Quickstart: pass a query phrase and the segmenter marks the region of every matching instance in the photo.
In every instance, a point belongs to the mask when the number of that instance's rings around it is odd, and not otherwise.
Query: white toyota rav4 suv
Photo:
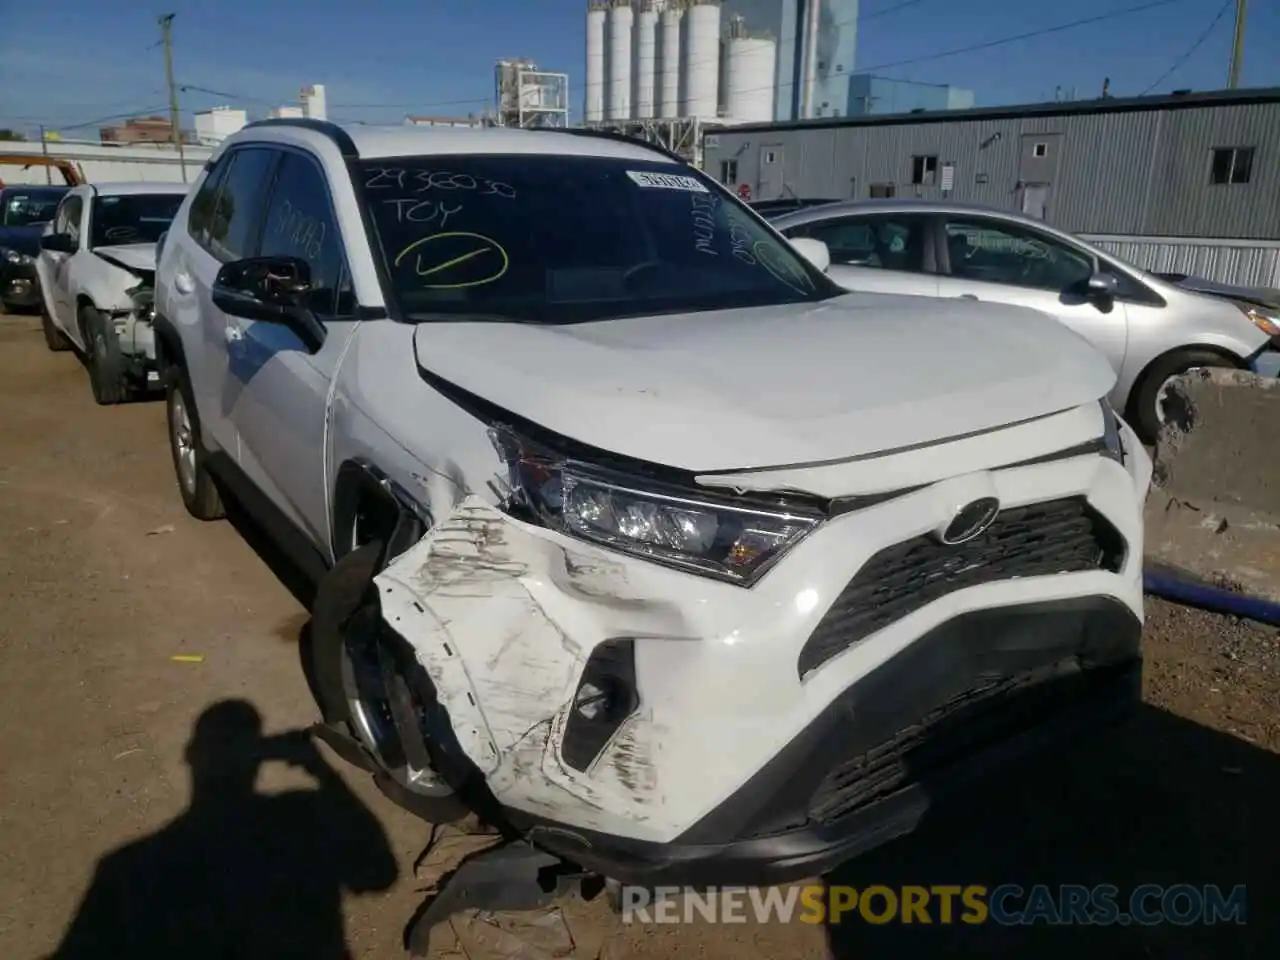
[[[821,243],[791,245],[712,179],[652,145],[583,131],[349,129],[318,121],[256,122],[222,143],[179,212],[160,252],[156,322],[178,486],[191,514],[215,519],[229,493],[320,583],[313,613],[313,679],[327,740],[411,810],[424,798],[460,800],[528,845],[610,878],[635,883],[772,883],[811,875],[911,827],[942,789],[1136,703],[1140,676],[1142,510],[1152,463],[1105,400],[1115,375],[1104,357],[1058,322],[1024,307],[844,292],[823,274]]]

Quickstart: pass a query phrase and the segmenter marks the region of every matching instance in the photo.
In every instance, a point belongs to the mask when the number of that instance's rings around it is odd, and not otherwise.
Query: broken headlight
[[[1258,329],[1267,336],[1274,338],[1280,337],[1280,311],[1267,309],[1257,305],[1241,301],[1232,301]]]
[[[604,473],[538,449],[505,430],[492,429],[489,436],[507,468],[503,507],[515,516],[578,538],[674,567],[747,586],[821,521],[818,515],[742,506],[701,497],[643,489],[641,481]]]
[[[0,258],[13,265],[29,265],[34,264],[35,260],[32,256],[10,248],[0,248]]]

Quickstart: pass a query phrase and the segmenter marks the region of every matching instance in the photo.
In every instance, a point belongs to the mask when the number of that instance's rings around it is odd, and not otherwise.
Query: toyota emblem
[[[1000,501],[994,497],[985,497],[973,501],[960,508],[939,536],[941,543],[948,545],[959,545],[974,539],[986,531],[994,521],[1000,509]]]

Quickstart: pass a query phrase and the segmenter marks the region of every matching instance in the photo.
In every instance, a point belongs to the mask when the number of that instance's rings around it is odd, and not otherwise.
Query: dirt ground
[[[49,955],[72,930],[64,956],[122,957],[100,942],[86,950],[70,948],[79,936],[121,924],[178,938],[173,956],[213,956],[213,943],[238,942],[234,957],[342,957],[402,958],[401,934],[426,885],[413,871],[430,829],[384,800],[365,777],[295,734],[315,718],[297,655],[305,609],[234,525],[188,519],[174,488],[161,403],[95,407],[84,371],[73,355],[47,353],[34,317],[0,317],[0,817],[0,956],[21,960]],[[622,925],[600,900],[563,904],[575,957],[805,960],[822,957],[1011,955],[1057,957],[1227,958],[1272,955],[1280,930],[1274,905],[1280,892],[1280,638],[1277,631],[1152,602],[1147,637],[1147,707],[1117,735],[1010,774],[916,832],[837,871],[836,882],[854,884],[1115,884],[1124,892],[1141,883],[1248,885],[1249,922],[1243,926],[1006,927],[737,924]],[[433,936],[433,955],[480,957],[475,927],[462,922]],[[558,925],[523,956],[565,955],[571,945]],[[191,928],[172,929],[177,905]]]

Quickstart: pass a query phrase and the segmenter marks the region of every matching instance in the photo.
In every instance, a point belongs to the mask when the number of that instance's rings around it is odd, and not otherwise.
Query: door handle
[[[957,298],[971,300],[975,301],[980,299],[976,295],[968,293],[964,293],[957,296]]]
[[[178,292],[184,295],[190,295],[194,290],[194,283],[189,274],[184,271],[180,271],[174,275],[174,285]]]
[[[244,333],[238,326],[232,325],[227,325],[224,329],[224,336],[227,343],[233,345],[241,343],[244,339]]]

